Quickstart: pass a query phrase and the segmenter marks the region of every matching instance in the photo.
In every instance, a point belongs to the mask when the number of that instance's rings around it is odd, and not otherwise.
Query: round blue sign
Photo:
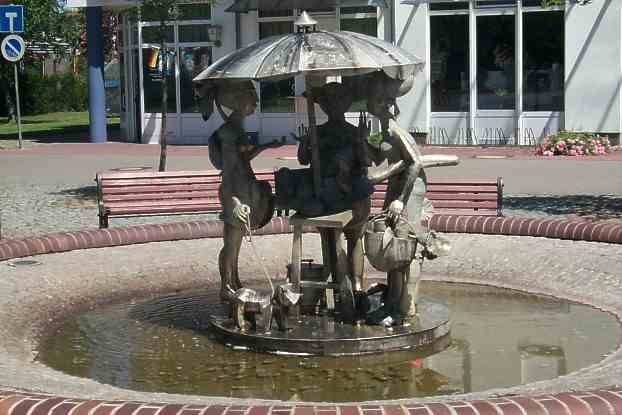
[[[2,55],[5,59],[11,62],[16,62],[20,60],[23,56],[25,52],[26,47],[25,43],[21,37],[17,35],[7,35],[3,40],[0,47]]]

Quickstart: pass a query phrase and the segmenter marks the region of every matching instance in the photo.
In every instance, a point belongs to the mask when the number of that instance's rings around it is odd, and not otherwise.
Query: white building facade
[[[370,6],[367,0],[356,3],[349,0],[347,7],[310,10],[320,29],[356,31],[379,37],[396,44],[425,60],[425,69],[418,76],[411,92],[399,100],[399,122],[435,145],[533,145],[547,134],[563,129],[619,135],[622,130],[622,0],[594,0],[588,5],[568,4],[564,7],[542,9],[539,0],[388,0],[384,7]],[[180,5],[180,18],[168,26],[168,55],[161,54],[155,40],[155,24],[145,15],[139,24],[123,16],[120,37],[122,133],[127,141],[158,143],[161,123],[160,83],[163,75],[168,77],[168,141],[174,144],[204,144],[222,121],[216,114],[206,123],[193,105],[192,78],[213,61],[238,48],[265,37],[294,31],[293,23],[300,10],[270,11],[251,11],[237,14],[225,11],[235,1],[227,0],[213,5],[197,2]],[[306,87],[302,76],[274,83],[256,83],[260,101],[256,113],[247,119],[246,130],[257,133],[260,143],[287,135],[307,123],[304,100],[299,98]],[[364,108],[364,102],[356,102],[351,110],[352,121],[358,118],[357,111]],[[214,27],[222,33],[215,39]]]

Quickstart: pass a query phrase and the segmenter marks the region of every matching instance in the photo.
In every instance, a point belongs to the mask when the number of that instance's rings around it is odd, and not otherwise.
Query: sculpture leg
[[[353,217],[350,224],[344,229],[344,233],[347,240],[348,270],[354,291],[359,292],[364,290],[366,285],[364,270],[363,236],[371,208],[371,198],[366,198],[352,204]]]
[[[410,270],[410,274],[407,285],[407,289],[410,295],[410,303],[407,315],[410,317],[414,317],[416,314],[416,309],[420,284],[421,270],[421,265],[418,263],[416,263],[411,266]]]
[[[219,269],[221,277],[221,298],[226,300],[230,299],[230,290],[235,291],[242,287],[237,274],[238,259],[243,236],[242,231],[239,227],[229,224],[225,224],[223,233],[224,245],[219,254]]]
[[[396,317],[402,319],[410,315],[411,304],[413,304],[413,299],[409,289],[410,270],[410,266],[406,266],[398,272],[401,274],[401,283],[402,287],[400,295],[395,312]]]

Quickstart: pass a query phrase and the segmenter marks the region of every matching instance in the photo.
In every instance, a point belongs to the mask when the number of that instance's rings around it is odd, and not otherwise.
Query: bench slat
[[[104,187],[119,187],[132,186],[155,185],[173,185],[196,184],[216,183],[220,183],[221,179],[217,177],[212,178],[198,177],[180,177],[178,178],[142,178],[122,179],[102,180],[100,185]]]
[[[109,212],[109,216],[132,215],[137,216],[143,214],[172,214],[195,213],[215,213],[219,211],[213,210],[213,205],[207,204],[203,204],[201,205],[181,206],[174,211],[169,210],[168,207],[155,206],[147,207],[131,207],[119,208]]]
[[[166,178],[189,177],[220,177],[221,175],[219,171],[209,171],[167,171],[163,172],[155,171],[120,172],[112,172],[100,173],[96,176],[101,180],[122,179],[149,178]]]
[[[496,209],[480,209],[476,210],[470,209],[444,209],[441,211],[434,212],[434,216],[451,215],[477,216],[490,216],[497,217],[498,215]],[[371,213],[376,215],[382,211],[382,206],[376,207],[372,206]]]
[[[432,193],[437,192],[441,193],[445,192],[458,193],[497,193],[497,186],[479,186],[467,185],[463,186],[451,185],[439,185],[435,183],[427,185],[427,191]]]
[[[165,207],[174,212],[176,208],[180,206],[201,205],[207,204],[220,206],[220,201],[216,198],[198,198],[196,199],[179,199],[157,200],[150,200],[111,202],[106,204],[107,209],[115,209],[129,207],[147,207],[156,206]]]
[[[107,204],[115,202],[151,200],[184,199],[213,199],[218,200],[218,190],[212,191],[179,192],[161,193],[141,193],[106,195],[104,195],[104,203]]]
[[[166,178],[189,177],[205,177],[209,178],[216,177],[220,179],[221,175],[220,171],[210,171],[206,170],[200,171],[195,170],[193,171],[169,171],[161,172],[155,171],[123,172],[114,172],[98,173],[97,177],[102,180],[117,179],[151,178]],[[262,169],[254,172],[256,176],[274,176],[274,170]]]
[[[495,194],[489,193],[462,193],[458,194],[452,193],[433,193],[427,192],[425,196],[431,201],[440,200],[485,200],[496,201],[498,197],[496,193]],[[377,191],[372,194],[372,200],[383,200],[386,196],[386,192],[379,192]]]
[[[185,192],[218,191],[220,184],[218,183],[214,183],[210,184],[200,184],[178,185],[152,185],[138,186],[116,187],[111,188],[107,187],[102,188],[101,191],[104,196],[111,195],[137,194],[154,193]]]
[[[487,193],[497,193],[498,189],[496,185],[460,185],[440,184],[436,182],[427,182],[427,192],[444,192]],[[386,184],[378,184],[374,187],[376,192],[384,192],[388,189]]]
[[[103,180],[100,185],[104,188],[112,188],[150,185],[169,186],[187,185],[196,184],[215,184],[219,185],[221,182],[221,178],[183,177],[185,178],[165,178],[151,179],[147,178]],[[273,180],[270,184],[274,185]]]
[[[471,208],[473,209],[480,208],[497,209],[497,203],[489,201],[470,201],[448,200],[440,200],[432,203],[432,204],[435,209],[456,208]]]
[[[432,201],[432,204],[435,209],[449,208],[456,207],[471,208],[475,209],[476,208],[497,208],[497,204],[496,201],[480,201],[458,200],[439,200],[435,201]],[[372,207],[380,207],[384,205],[384,199],[373,199],[372,202]]]

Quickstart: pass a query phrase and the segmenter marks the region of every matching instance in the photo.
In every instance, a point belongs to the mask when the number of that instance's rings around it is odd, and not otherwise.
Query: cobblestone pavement
[[[56,144],[40,145],[19,151],[0,149],[0,235],[5,238],[18,238],[53,232],[98,227],[96,192],[93,179],[96,172],[121,167],[136,166],[155,167],[158,151],[158,146],[112,143],[108,144]],[[431,179],[442,177],[493,178],[499,176],[504,178],[504,214],[541,217],[548,216],[593,221],[622,221],[622,151],[617,151],[607,158],[550,160],[534,158],[524,149],[480,150],[481,155],[505,158],[478,158],[477,149],[441,148],[424,148],[425,153],[458,154],[462,163],[456,167],[429,169]],[[169,153],[169,170],[210,169],[205,147],[172,147]],[[254,162],[255,168],[267,168],[277,166],[294,166],[292,145],[267,153]],[[112,219],[111,226],[130,224],[165,222],[191,219],[212,218],[216,215],[194,215],[175,217]]]

